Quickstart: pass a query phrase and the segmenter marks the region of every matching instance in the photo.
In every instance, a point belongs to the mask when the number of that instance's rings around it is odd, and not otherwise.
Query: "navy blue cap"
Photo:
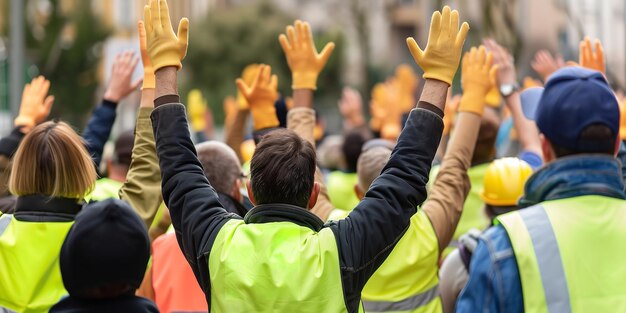
[[[579,67],[565,67],[552,74],[546,83],[545,88],[536,87],[525,90],[521,95],[522,108],[526,117],[535,121],[540,132],[554,144],[579,152],[597,152],[612,148],[619,134],[620,118],[620,112],[617,100],[605,77],[599,72]],[[614,138],[613,143],[585,140],[581,140],[580,136],[584,129],[593,124],[603,125],[609,128]]]

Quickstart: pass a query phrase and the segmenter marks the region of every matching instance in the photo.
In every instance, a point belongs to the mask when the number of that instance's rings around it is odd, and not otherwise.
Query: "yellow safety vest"
[[[363,305],[366,312],[414,312],[427,313],[442,312],[442,305],[439,297],[438,286],[439,281],[438,274],[439,244],[433,227],[426,214],[421,210],[411,217],[409,229],[398,242],[389,256],[368,281],[362,292]]]
[[[86,201],[102,201],[108,199],[119,199],[119,192],[124,183],[107,178],[101,178],[96,181],[94,188],[90,195],[85,197]]]
[[[59,255],[63,241],[73,222],[33,222],[19,221],[11,215],[1,215],[0,220],[0,309],[5,308],[16,312],[31,313],[48,312],[51,307],[67,294],[62,281],[59,264]]]
[[[343,294],[338,251],[334,234],[330,228],[324,228],[318,232],[306,227],[289,222],[257,223],[246,224],[241,220],[230,220],[222,228],[217,235],[209,256],[208,264],[211,284],[211,302],[210,312],[326,312],[347,312]]]
[[[339,171],[335,171],[327,175],[327,188],[329,197],[332,204],[335,208],[350,212],[355,208],[359,201],[354,190],[354,187],[358,180],[357,173],[347,173]]]
[[[581,196],[572,198],[544,202],[539,205],[501,216],[497,219],[506,230],[511,242],[519,270],[525,311],[530,312],[626,312],[626,201],[602,196]]]

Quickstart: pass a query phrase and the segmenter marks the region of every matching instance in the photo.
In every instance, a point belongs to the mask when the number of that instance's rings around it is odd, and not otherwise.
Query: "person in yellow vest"
[[[457,303],[456,312],[617,312],[626,310],[626,269],[624,243],[626,236],[626,196],[620,162],[615,159],[619,143],[620,112],[616,98],[602,72],[578,67],[564,67],[552,73],[544,88],[530,88],[521,95],[525,116],[535,121],[541,135],[541,147],[547,164],[528,179],[519,206],[523,209],[497,217],[497,223],[481,237],[472,257],[469,280]],[[604,59],[597,43],[595,53],[588,42],[586,51],[581,51],[581,59],[587,59],[604,69]],[[499,64],[506,64],[510,60],[505,53],[494,51],[494,60]]]
[[[367,135],[362,129],[354,129],[345,134],[341,148],[342,154],[344,158],[346,167],[343,169],[330,172],[326,177],[326,184],[331,202],[335,208],[346,212],[346,215],[358,204],[359,200],[354,193],[354,186],[357,182],[357,176],[356,169],[357,161],[362,149],[363,144],[368,140]]]
[[[59,269],[59,251],[65,237],[74,220],[74,216],[81,210],[83,197],[90,191],[95,181],[96,174],[91,157],[87,152],[80,137],[64,122],[46,122],[36,127],[26,135],[16,153],[9,183],[10,192],[18,197],[14,215],[0,215],[0,307],[11,312],[47,312],[49,308],[66,294]]]
[[[411,217],[410,226],[386,260],[368,281],[362,293],[365,312],[441,312],[442,308],[438,290],[438,273],[440,254],[450,241],[461,214],[461,208],[469,191],[470,183],[467,173],[478,134],[487,94],[493,84],[491,78],[495,73],[495,69],[491,65],[491,55],[482,47],[473,48],[464,56],[462,64],[462,82],[464,93],[459,106],[459,116],[455,130],[447,149],[437,181],[430,190],[429,198],[418,212]],[[354,188],[358,197],[363,198],[366,191],[385,166],[391,154],[391,149],[379,145],[364,151],[359,159],[358,172],[359,182]]]
[[[0,215],[0,311],[33,313],[46,312],[67,293],[62,281],[59,266],[59,252],[64,239],[76,215],[82,209],[83,198],[92,190],[96,177],[96,173],[92,158],[88,152],[82,139],[64,122],[48,122],[35,126],[45,119],[52,103],[46,100],[47,88],[44,83],[23,101],[15,124],[28,133],[20,145],[13,159],[13,165],[9,182],[10,191],[18,197],[14,214]],[[149,116],[153,108],[154,88],[154,74],[149,63],[144,62],[144,77],[141,103],[137,117],[135,142],[130,169],[127,178],[120,191],[120,198],[128,202],[143,220],[149,226],[161,201],[160,192],[160,174],[156,165],[156,154]]]
[[[490,163],[496,155],[495,144],[500,123],[499,118],[493,109],[487,108],[484,113],[478,138],[472,159],[472,166],[468,171],[472,187],[463,208],[463,212],[450,246],[445,252],[446,255],[458,245],[458,239],[472,228],[483,229],[489,226],[490,222],[483,209],[484,203],[480,196],[483,189],[483,182],[486,171]],[[497,80],[496,84],[505,103],[507,109],[511,112],[514,128],[519,135],[519,140],[521,149],[518,157],[528,163],[533,169],[537,169],[543,164],[542,153],[536,126],[525,118],[521,108],[519,97],[519,86],[516,81],[516,72],[513,66],[505,66],[499,65],[498,77],[502,76],[507,78]],[[506,51],[494,41],[488,39],[483,42],[488,51]],[[430,177],[435,179],[436,168]],[[507,53],[509,59],[513,60],[512,56]]]
[[[130,130],[121,133],[115,141],[115,147],[112,158],[106,161],[108,176],[97,180],[94,189],[88,197],[90,201],[100,201],[108,199],[119,199],[119,192],[125,180],[130,166],[132,151],[134,143],[134,131]]]
[[[488,166],[484,181],[484,187],[481,197],[485,204],[484,210],[491,221],[500,215],[517,210],[517,202],[523,194],[524,185],[532,173],[531,167],[524,161],[517,158],[502,158],[494,161]],[[469,265],[473,251],[476,247],[482,231],[474,229],[462,236],[459,241],[459,247],[453,251],[445,258],[440,271],[440,290],[443,307],[443,312],[454,312],[456,300],[461,291],[466,284],[468,279]]]
[[[327,225],[307,210],[315,205],[320,186],[314,183],[315,151],[310,143],[288,130],[269,131],[259,143],[251,162],[251,178],[248,187],[250,199],[257,204],[242,221],[223,209],[214,190],[203,173],[190,139],[184,109],[176,92],[177,76],[187,43],[188,22],[185,18],[179,25],[178,37],[172,30],[166,0],[152,0],[145,14],[152,23],[148,30],[148,49],[156,70],[157,84],[153,124],[163,180],[163,192],[181,248],[205,294],[211,312],[357,312],[362,309],[360,303],[361,291],[369,277],[384,260],[408,226],[417,206],[425,200],[427,176],[443,130],[442,116],[447,91],[460,61],[461,51],[469,26],[465,23],[459,28],[458,13],[447,8],[433,14],[432,32],[425,50],[421,50],[412,39],[407,42],[418,63],[425,72],[426,81],[420,102],[411,112],[390,160],[380,177],[376,179],[364,198],[346,219]],[[295,107],[302,95],[310,96],[320,72],[331,53],[333,46],[329,45],[318,54],[313,43],[309,25],[298,21],[280,39],[292,72]],[[258,114],[275,119],[272,111],[277,77],[272,78],[269,68],[263,68],[251,87],[239,83],[247,98],[258,97],[266,100],[251,109],[253,117]]]

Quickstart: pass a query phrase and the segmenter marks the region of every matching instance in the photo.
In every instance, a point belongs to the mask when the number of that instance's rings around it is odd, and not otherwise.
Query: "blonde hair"
[[[9,188],[12,194],[19,196],[39,194],[54,197],[81,199],[92,190],[97,176],[94,164],[81,137],[66,123],[51,121],[39,125],[26,135],[19,147],[13,159],[13,164],[9,182]]]

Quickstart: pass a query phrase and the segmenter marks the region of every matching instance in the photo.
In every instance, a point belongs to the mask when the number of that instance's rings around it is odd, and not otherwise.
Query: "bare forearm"
[[[156,71],[155,76],[156,80],[155,99],[167,95],[178,95],[177,82],[177,68],[169,66],[160,69]]]
[[[445,82],[433,79],[426,79],[423,90],[420,97],[420,101],[423,101],[431,104],[437,107],[443,112],[445,107],[447,93],[448,91],[449,85]]]
[[[298,107],[313,108],[313,90],[309,89],[295,89],[293,92],[294,107]]]
[[[519,93],[515,93],[507,98],[506,101],[507,106],[511,112],[513,120],[514,126],[518,134],[520,143],[523,151],[528,151],[533,152],[541,156],[542,153],[538,130],[533,121],[529,120],[525,117],[521,107],[521,102]]]

